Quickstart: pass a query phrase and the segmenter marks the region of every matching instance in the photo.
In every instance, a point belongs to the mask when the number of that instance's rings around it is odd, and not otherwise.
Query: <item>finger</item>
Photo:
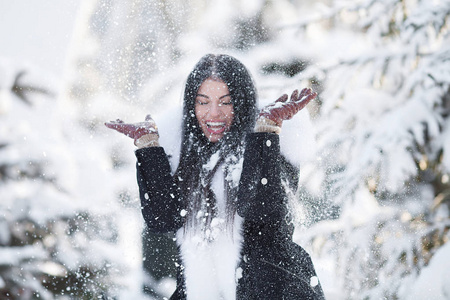
[[[278,98],[275,102],[286,102],[287,98],[288,100],[288,95],[286,94],[284,94]]]
[[[307,101],[305,102],[309,102],[315,98],[316,98],[317,94],[316,92],[312,92],[312,89],[309,94],[305,95],[301,100],[302,102]]]
[[[112,129],[122,132],[123,124],[119,123],[117,123],[109,122],[105,123],[105,126],[111,129]]]
[[[297,111],[299,111],[303,109],[307,104],[317,96],[317,93],[313,92],[310,94],[308,94],[308,95],[301,98],[300,101],[296,102],[296,107]]]
[[[112,121],[113,122],[106,122],[104,123],[106,127],[113,129],[114,129],[115,125],[116,124]]]
[[[111,124],[119,124],[124,123],[121,119],[117,119],[114,121],[105,122],[106,125],[106,123]]]
[[[300,100],[305,97],[311,94],[312,92],[313,91],[309,88],[304,88],[300,93],[299,100]]]
[[[297,101],[298,99],[298,91],[297,89],[293,91],[291,95],[291,101]]]

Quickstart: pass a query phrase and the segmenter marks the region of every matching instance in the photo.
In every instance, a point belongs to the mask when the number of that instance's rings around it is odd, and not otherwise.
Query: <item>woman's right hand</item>
[[[299,93],[297,89],[292,94],[290,99],[288,99],[288,95],[283,95],[274,103],[267,106],[262,109],[259,115],[259,118],[264,118],[269,119],[276,124],[276,126],[281,127],[283,121],[291,119],[291,118],[308,104],[312,100],[318,95],[309,88],[305,88]]]
[[[148,134],[154,134],[158,135],[157,127],[155,122],[150,115],[147,115],[144,122],[132,123],[126,123],[119,119],[115,121],[105,122],[105,126],[111,129],[113,129],[135,140],[135,142],[140,138]]]

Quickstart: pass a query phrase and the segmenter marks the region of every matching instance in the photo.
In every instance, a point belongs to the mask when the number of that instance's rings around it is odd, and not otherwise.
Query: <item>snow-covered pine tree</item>
[[[26,65],[2,59],[0,63],[0,299],[111,299],[134,288],[124,276],[134,277],[130,266],[125,267],[125,261],[120,245],[120,224],[131,216],[125,210],[117,206],[118,202],[114,196],[120,186],[106,174],[103,164],[109,163],[98,159],[97,150],[90,148],[89,135],[78,129],[77,125],[70,122],[66,109],[61,107],[57,92],[58,83],[45,71]],[[92,190],[80,183],[82,176],[100,191]],[[82,146],[72,142],[83,139],[87,141]],[[122,219],[117,216],[120,210]]]
[[[450,1],[362,0],[358,1],[334,1],[328,6],[321,5],[300,23],[284,27],[282,31],[295,30],[290,37],[310,52],[315,61],[294,79],[319,79],[323,84],[315,123],[317,127],[318,161],[303,166],[302,181],[311,198],[311,204],[329,202],[339,205],[340,213],[338,219],[320,222],[298,235],[303,245],[310,245],[314,255],[333,262],[334,275],[337,279],[334,296],[349,299],[416,299],[423,298],[444,299],[449,296],[448,260],[441,259],[450,254],[447,242],[450,236],[449,204],[450,184],[449,102],[450,98]],[[320,34],[320,44],[310,38]],[[428,277],[429,267],[434,274],[432,278]],[[308,44],[314,44],[314,53]],[[431,266],[442,265],[447,267],[436,268]],[[442,261],[433,262],[434,256]]]

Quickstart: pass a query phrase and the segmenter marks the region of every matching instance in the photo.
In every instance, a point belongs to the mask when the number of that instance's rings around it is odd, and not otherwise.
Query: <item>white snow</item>
[[[450,296],[450,288],[448,283],[450,282],[450,243],[447,243],[440,248],[434,255],[428,265],[422,269],[418,277],[410,289],[406,290],[403,296],[404,299],[448,299]]]
[[[450,163],[450,137],[447,102],[450,73],[448,16],[450,1],[273,1],[268,5],[262,0],[228,3],[221,1],[164,1],[168,6],[138,6],[146,1],[125,2],[97,1],[16,0],[0,2],[0,165],[9,167],[0,170],[0,266],[30,266],[47,274],[63,274],[86,264],[104,266],[114,273],[111,280],[121,299],[149,299],[141,291],[141,283],[148,280],[166,297],[174,288],[174,280],[170,278],[157,282],[143,275],[140,235],[143,223],[139,210],[132,140],[102,127],[103,122],[119,118],[137,123],[152,112],[160,134],[160,142],[169,156],[172,172],[176,169],[180,153],[182,90],[187,74],[199,57],[209,52],[225,52],[241,59],[253,74],[259,93],[259,107],[267,105],[284,93],[311,85],[310,78],[315,78],[319,98],[289,121],[284,122],[280,136],[281,150],[291,162],[301,167],[300,185],[306,202],[304,208],[323,214],[322,203],[341,206],[339,218],[296,229],[295,240],[311,254],[319,277],[310,279],[311,285],[321,284],[328,299],[379,299],[383,297],[405,299],[446,299],[450,298],[449,243],[433,244],[431,260],[425,265],[420,246],[423,237],[437,229],[443,242],[448,240],[449,211],[447,198]],[[192,233],[183,251],[189,276],[188,289],[197,300],[224,292],[223,298],[233,299],[234,284],[243,271],[235,266],[240,243],[239,235],[222,235],[224,217],[219,215],[208,233]],[[269,41],[238,51],[231,46],[239,38],[250,37],[237,22],[252,18],[265,25]],[[23,232],[23,219],[53,231],[42,241],[20,247],[8,247],[14,235]],[[276,73],[262,74],[262,67],[274,62],[284,63],[305,60],[307,68],[291,77]],[[11,89],[16,81],[25,86],[30,85],[45,92],[30,92],[24,102]],[[227,178],[237,185],[242,167],[242,159],[230,170]],[[79,220],[80,229],[69,235],[65,218]],[[38,280],[25,276],[21,281],[38,291]],[[0,273],[0,289],[8,284]],[[83,221],[81,212],[88,212],[91,219]],[[216,184],[224,179],[215,179],[215,191],[224,190]],[[204,271],[191,273],[194,264]],[[221,255],[232,253],[227,263]],[[205,235],[214,241],[205,243]]]

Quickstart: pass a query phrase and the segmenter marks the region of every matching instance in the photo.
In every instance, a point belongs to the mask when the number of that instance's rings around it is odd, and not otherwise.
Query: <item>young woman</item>
[[[114,129],[133,138],[137,147],[137,176],[144,219],[151,230],[160,233],[175,231],[180,254],[178,265],[177,287],[171,299],[325,299],[309,255],[298,245],[292,241],[293,226],[290,217],[287,193],[297,188],[298,170],[286,161],[280,153],[278,136],[283,121],[291,118],[317,95],[309,89],[293,92],[290,99],[285,94],[258,114],[256,90],[250,75],[242,63],[229,55],[209,55],[202,57],[187,79],[184,96],[182,135],[180,159],[176,172],[172,175],[168,159],[163,148],[159,146],[157,126],[149,115],[144,122],[131,124],[118,121],[106,123],[107,127]]]

